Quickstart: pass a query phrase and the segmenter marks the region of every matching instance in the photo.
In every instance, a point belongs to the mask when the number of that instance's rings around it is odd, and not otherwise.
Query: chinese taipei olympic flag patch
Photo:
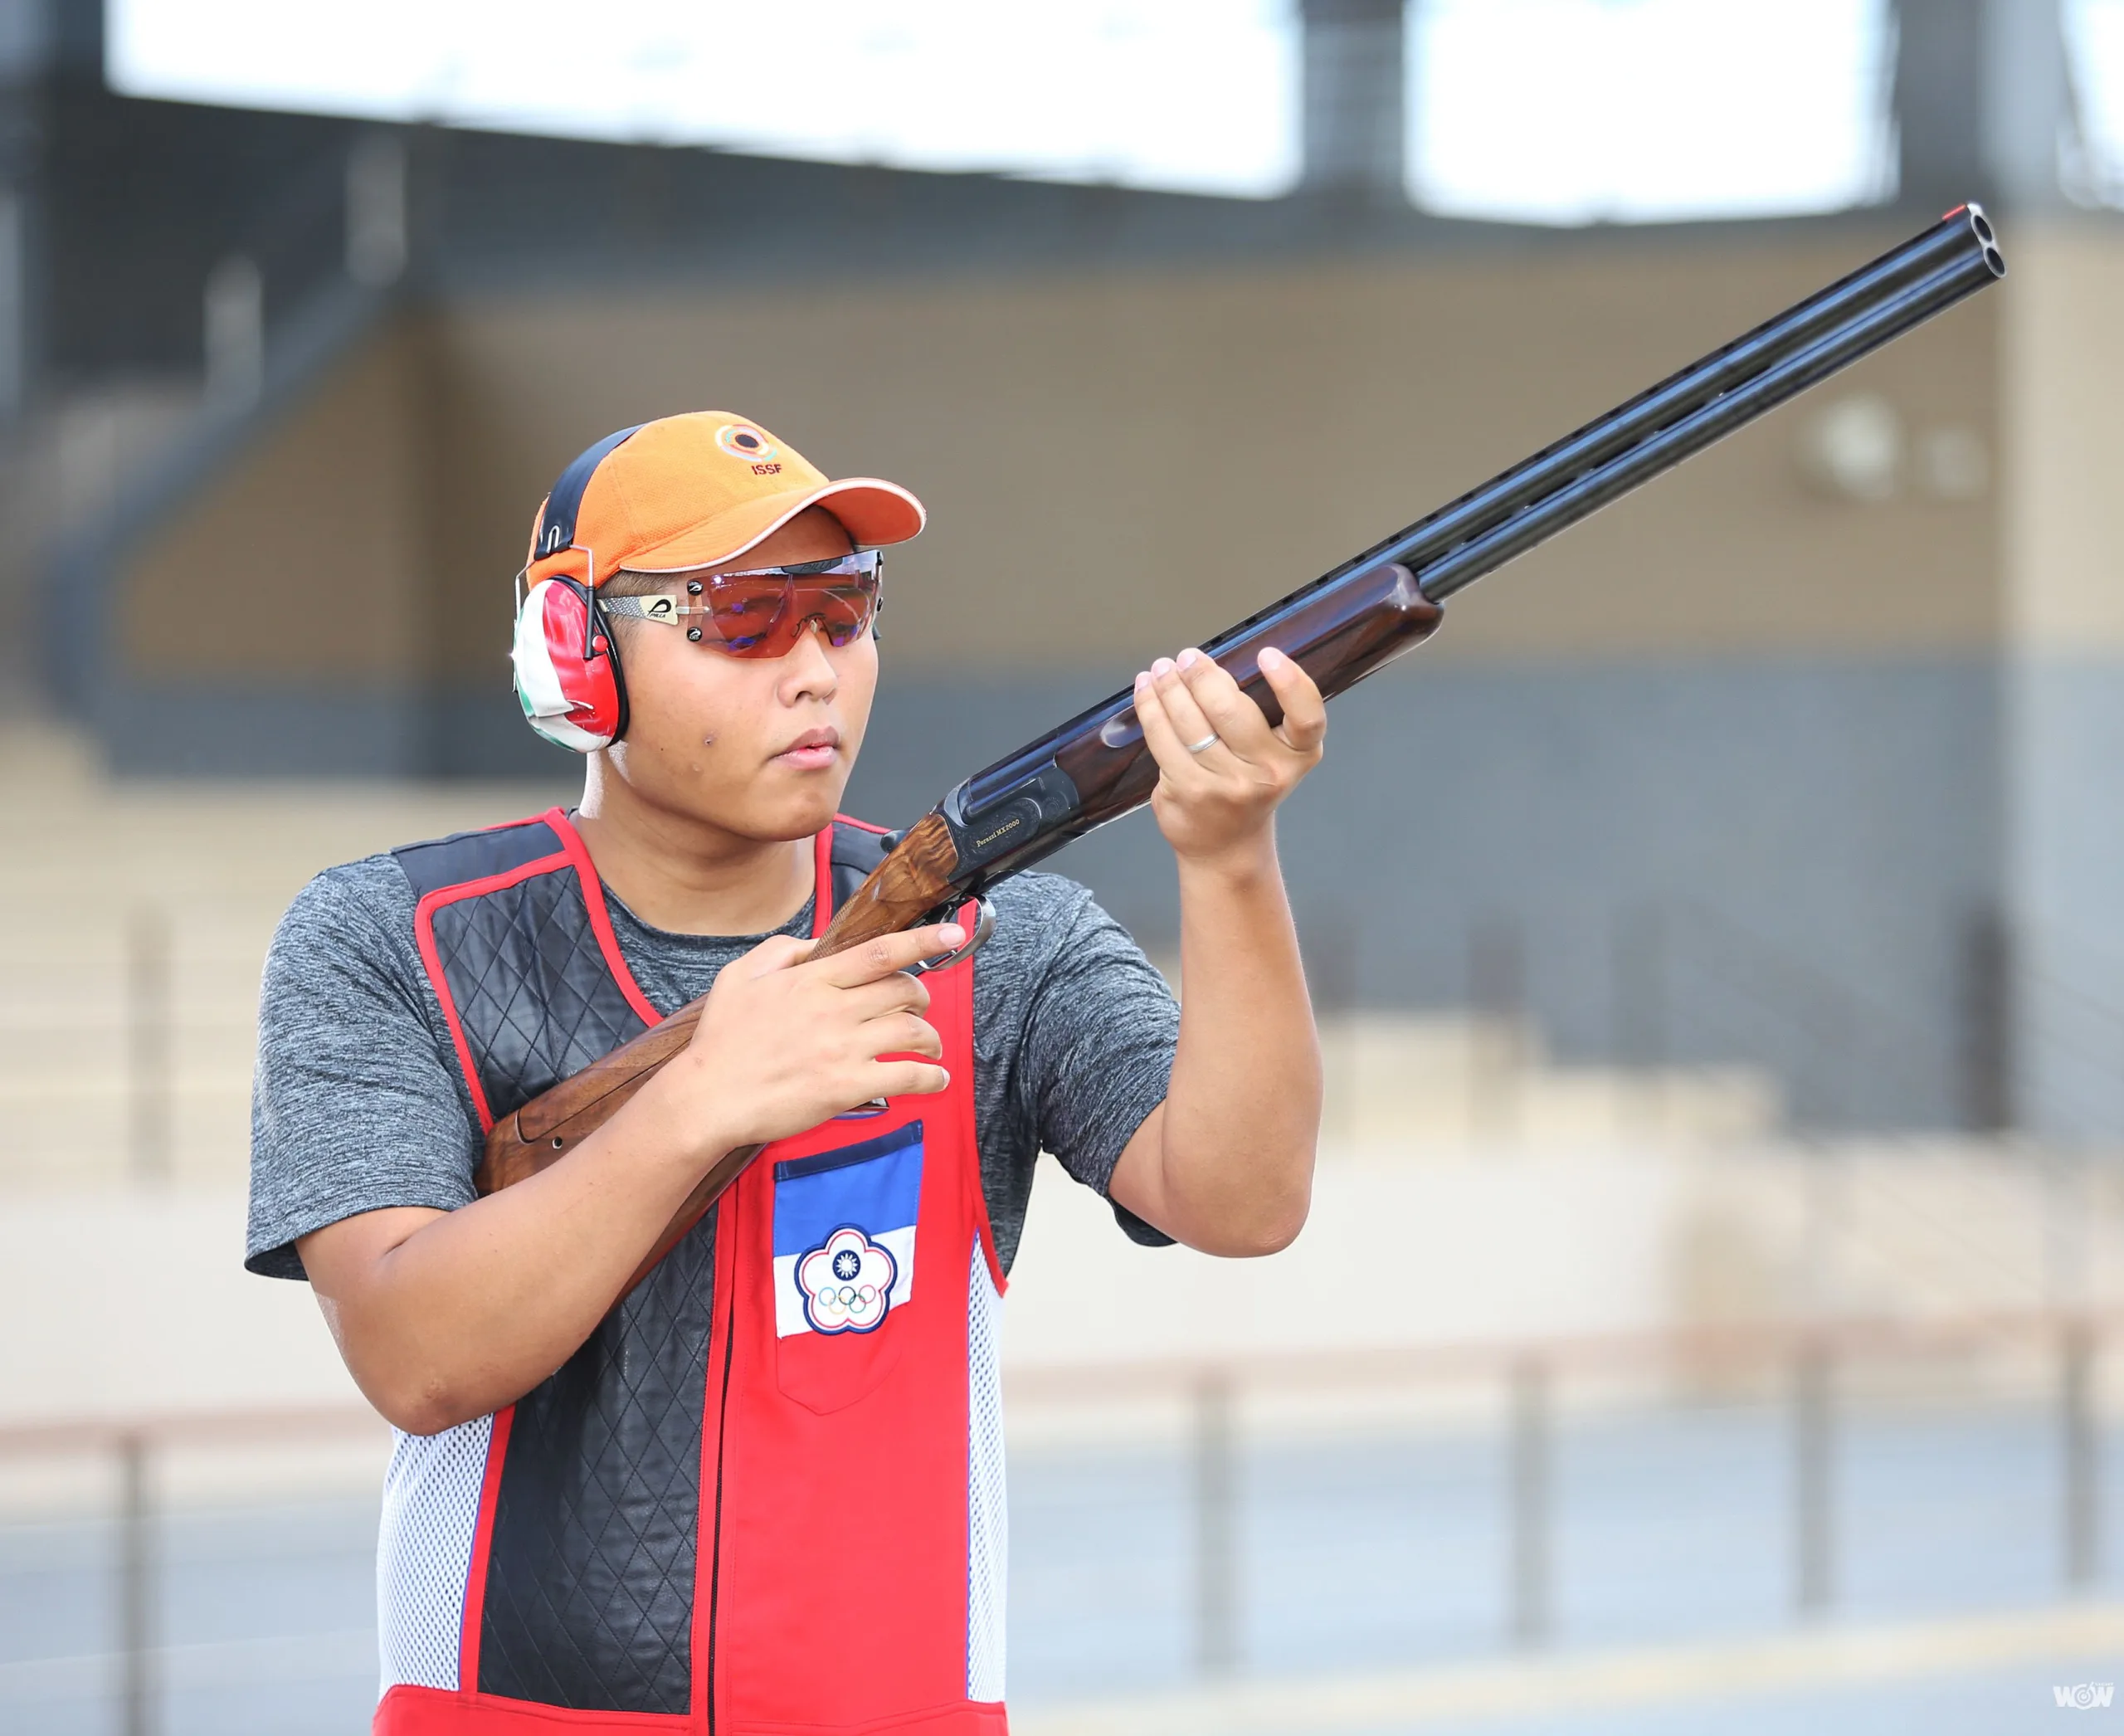
[[[912,1294],[923,1153],[922,1124],[917,1122],[861,1144],[776,1163],[773,1218],[773,1258],[777,1337],[810,1333],[829,1336],[874,1333]]]

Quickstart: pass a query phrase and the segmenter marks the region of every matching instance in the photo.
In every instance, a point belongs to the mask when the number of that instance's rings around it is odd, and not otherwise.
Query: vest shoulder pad
[[[561,838],[543,818],[535,817],[491,828],[466,831],[400,846],[391,851],[419,898],[444,888],[492,877],[563,851]]]

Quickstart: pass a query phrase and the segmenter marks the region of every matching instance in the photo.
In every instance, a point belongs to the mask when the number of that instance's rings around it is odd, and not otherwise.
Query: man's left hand
[[[1206,865],[1253,854],[1267,838],[1273,811],[1321,759],[1326,729],[1325,704],[1314,682],[1294,661],[1273,648],[1260,653],[1260,671],[1282,706],[1284,721],[1272,729],[1262,710],[1227,671],[1198,650],[1190,649],[1174,659],[1161,659],[1134,682],[1134,701],[1147,744],[1161,770],[1152,804],[1159,827],[1181,859]]]

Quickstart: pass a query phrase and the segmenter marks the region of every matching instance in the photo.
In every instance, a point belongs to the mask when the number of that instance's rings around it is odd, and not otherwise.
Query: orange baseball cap
[[[808,507],[821,506],[840,520],[858,547],[877,547],[909,540],[924,528],[926,512],[915,495],[895,484],[868,476],[833,480],[758,424],[724,411],[678,414],[618,432],[586,450],[565,470],[539,510],[524,579],[528,585],[564,575],[596,588],[623,568],[641,571],[675,571],[719,563],[740,556]]]

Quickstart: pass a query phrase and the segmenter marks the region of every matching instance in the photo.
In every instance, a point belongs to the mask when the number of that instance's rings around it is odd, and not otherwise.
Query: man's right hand
[[[922,1016],[931,998],[926,986],[907,972],[923,959],[951,952],[965,940],[960,924],[945,924],[894,934],[822,959],[807,962],[811,943],[786,936],[772,937],[720,972],[689,1044],[643,1088],[650,1114],[677,1129],[705,1166],[730,1150],[797,1134],[873,1099],[941,1092],[949,1085],[938,1034]]]

